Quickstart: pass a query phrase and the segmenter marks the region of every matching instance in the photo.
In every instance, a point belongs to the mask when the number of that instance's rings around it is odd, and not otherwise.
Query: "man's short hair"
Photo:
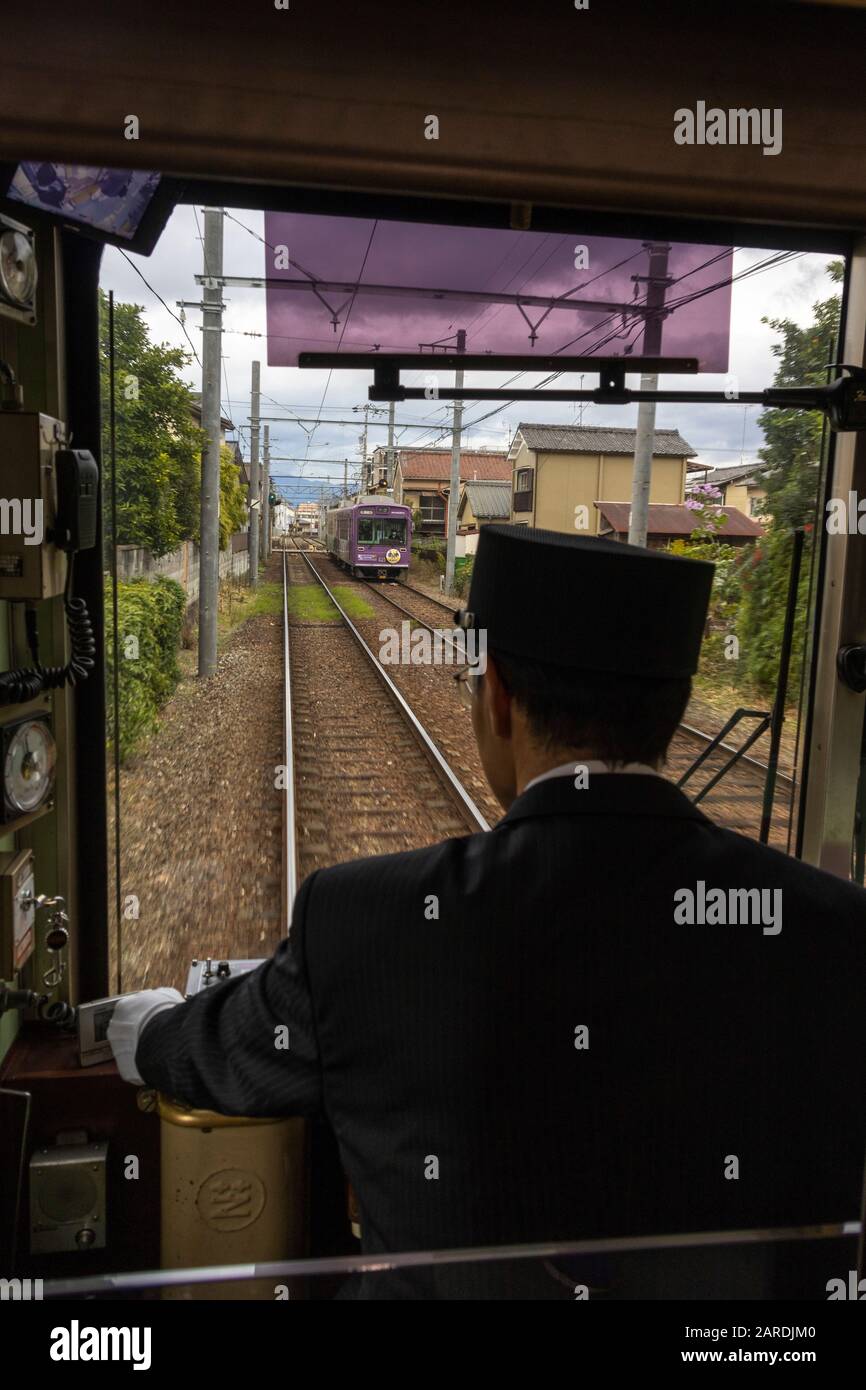
[[[689,676],[666,679],[583,671],[508,656],[490,651],[506,690],[526,713],[531,733],[543,746],[590,750],[600,759],[612,765],[634,762],[654,764],[662,761],[687,705],[692,688]]]

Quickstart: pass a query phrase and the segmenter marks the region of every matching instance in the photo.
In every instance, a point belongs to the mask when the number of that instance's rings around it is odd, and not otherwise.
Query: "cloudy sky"
[[[234,421],[245,455],[248,451],[251,362],[261,361],[261,415],[279,417],[270,421],[272,469],[286,495],[302,500],[316,498],[325,479],[342,482],[344,458],[349,460],[349,477],[358,469],[360,440],[370,375],[364,372],[303,370],[268,364],[265,292],[258,288],[227,289],[223,344],[223,411]],[[827,255],[802,254],[732,285],[730,366],[740,390],[757,390],[771,384],[775,363],[771,348],[776,336],[760,319],[789,317],[802,324],[808,323],[812,304],[832,292]],[[105,248],[101,282],[120,300],[143,304],[152,339],[192,350],[179,322],[177,301],[201,299],[194,277],[202,269],[202,209],[184,205],[175,211],[151,257],[144,258]],[[762,441],[756,422],[760,408],[733,403],[716,406],[661,405],[657,412],[657,427],[678,428],[704,463],[715,466],[752,460]],[[464,414],[464,447],[505,448],[520,420],[569,424],[579,418],[581,405],[517,402],[497,411],[492,403],[469,403]],[[266,259],[264,213],[229,210],[224,230],[224,271],[226,275],[257,276],[275,272]],[[398,444],[448,446],[451,405],[424,400],[397,404]],[[583,423],[635,426],[637,407],[605,407],[583,404]],[[369,412],[369,446],[386,442],[387,405],[378,405]],[[743,247],[734,252],[734,275],[767,260],[771,252]],[[187,309],[185,329],[201,356],[201,312]],[[466,374],[466,385],[501,386],[506,375]],[[186,372],[191,387],[201,390],[201,367],[192,359]],[[700,387],[724,390],[726,376],[701,375]],[[424,385],[424,373],[403,373],[406,385]],[[669,378],[663,384],[695,387],[695,378]],[[542,377],[527,373],[519,384],[530,388]],[[520,279],[508,289],[533,288]],[[352,278],[357,271],[347,266],[341,278]],[[579,385],[571,376],[556,385]],[[288,475],[306,480],[289,486]],[[602,285],[595,291],[610,297]],[[630,269],[646,270],[636,262]]]

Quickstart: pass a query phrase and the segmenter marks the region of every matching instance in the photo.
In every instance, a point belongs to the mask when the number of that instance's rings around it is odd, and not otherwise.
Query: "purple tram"
[[[328,554],[357,577],[395,581],[408,572],[412,529],[410,508],[379,497],[360,497],[355,503],[328,509],[326,516],[326,546]]]

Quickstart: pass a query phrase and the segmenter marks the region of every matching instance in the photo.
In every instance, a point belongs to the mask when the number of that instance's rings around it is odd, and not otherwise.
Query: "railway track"
[[[713,818],[737,832],[756,837],[761,821],[766,762],[750,754],[743,755],[702,797],[702,792],[721,770],[737,748],[728,741],[715,747],[683,788],[691,798],[698,798],[703,809]],[[463,747],[457,747],[461,726],[436,708],[436,701],[450,703],[452,698],[434,667],[401,667],[398,679],[413,692],[410,697],[417,708],[430,710],[431,726],[450,759],[465,767],[475,763],[474,742],[467,726],[463,728]],[[376,607],[380,603],[411,622],[414,627],[447,629],[453,626],[454,606],[410,584],[394,584],[348,578],[344,581],[367,591]],[[668,758],[667,775],[677,781],[714,739],[716,735],[683,721],[674,737]],[[790,772],[778,769],[770,843],[785,848],[792,799],[797,789]],[[337,568],[333,558],[321,555],[327,565]]]
[[[397,601],[389,591],[393,586],[366,580],[359,580],[378,593],[382,599],[401,611],[404,615],[419,624],[432,630],[433,624],[428,623],[416,609],[408,608]],[[429,606],[440,610],[452,618],[458,601],[448,603],[412,585],[401,583],[398,587],[399,591],[412,593]],[[683,721],[678,727],[683,735],[705,745],[711,744],[716,736]],[[761,760],[746,754],[740,759],[741,763],[763,774],[767,772],[767,764]],[[779,768],[777,772],[777,779],[791,787],[794,780],[789,773]],[[722,742],[720,756],[734,752],[734,745]]]
[[[489,829],[488,822],[361,634],[336,595],[310,561],[308,551],[297,545],[283,553],[284,585],[283,617],[286,790],[283,848],[284,911],[289,914],[297,882],[316,868],[358,857],[420,847],[440,839]],[[293,587],[318,586],[339,614],[340,622],[295,617],[289,599]]]

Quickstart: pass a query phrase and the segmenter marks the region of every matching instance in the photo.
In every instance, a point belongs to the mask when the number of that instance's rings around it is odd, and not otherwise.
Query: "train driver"
[[[122,1074],[196,1106],[236,1114],[321,1116],[331,1125],[359,1203],[365,1251],[377,1252],[824,1223],[857,1219],[866,1147],[866,1050],[862,1043],[866,971],[866,891],[716,824],[665,775],[665,755],[685,711],[705,629],[713,567],[702,562],[597,539],[492,524],[481,530],[464,624],[486,634],[486,668],[469,681],[473,725],[485,772],[506,813],[493,829],[410,852],[346,863],[311,874],[297,894],[290,935],[258,970],[184,1003],[158,989],[121,1003],[111,1033]],[[468,1268],[372,1278],[366,1296],[464,1296],[473,1286]],[[290,1050],[274,1047],[280,1025],[289,1027]]]

